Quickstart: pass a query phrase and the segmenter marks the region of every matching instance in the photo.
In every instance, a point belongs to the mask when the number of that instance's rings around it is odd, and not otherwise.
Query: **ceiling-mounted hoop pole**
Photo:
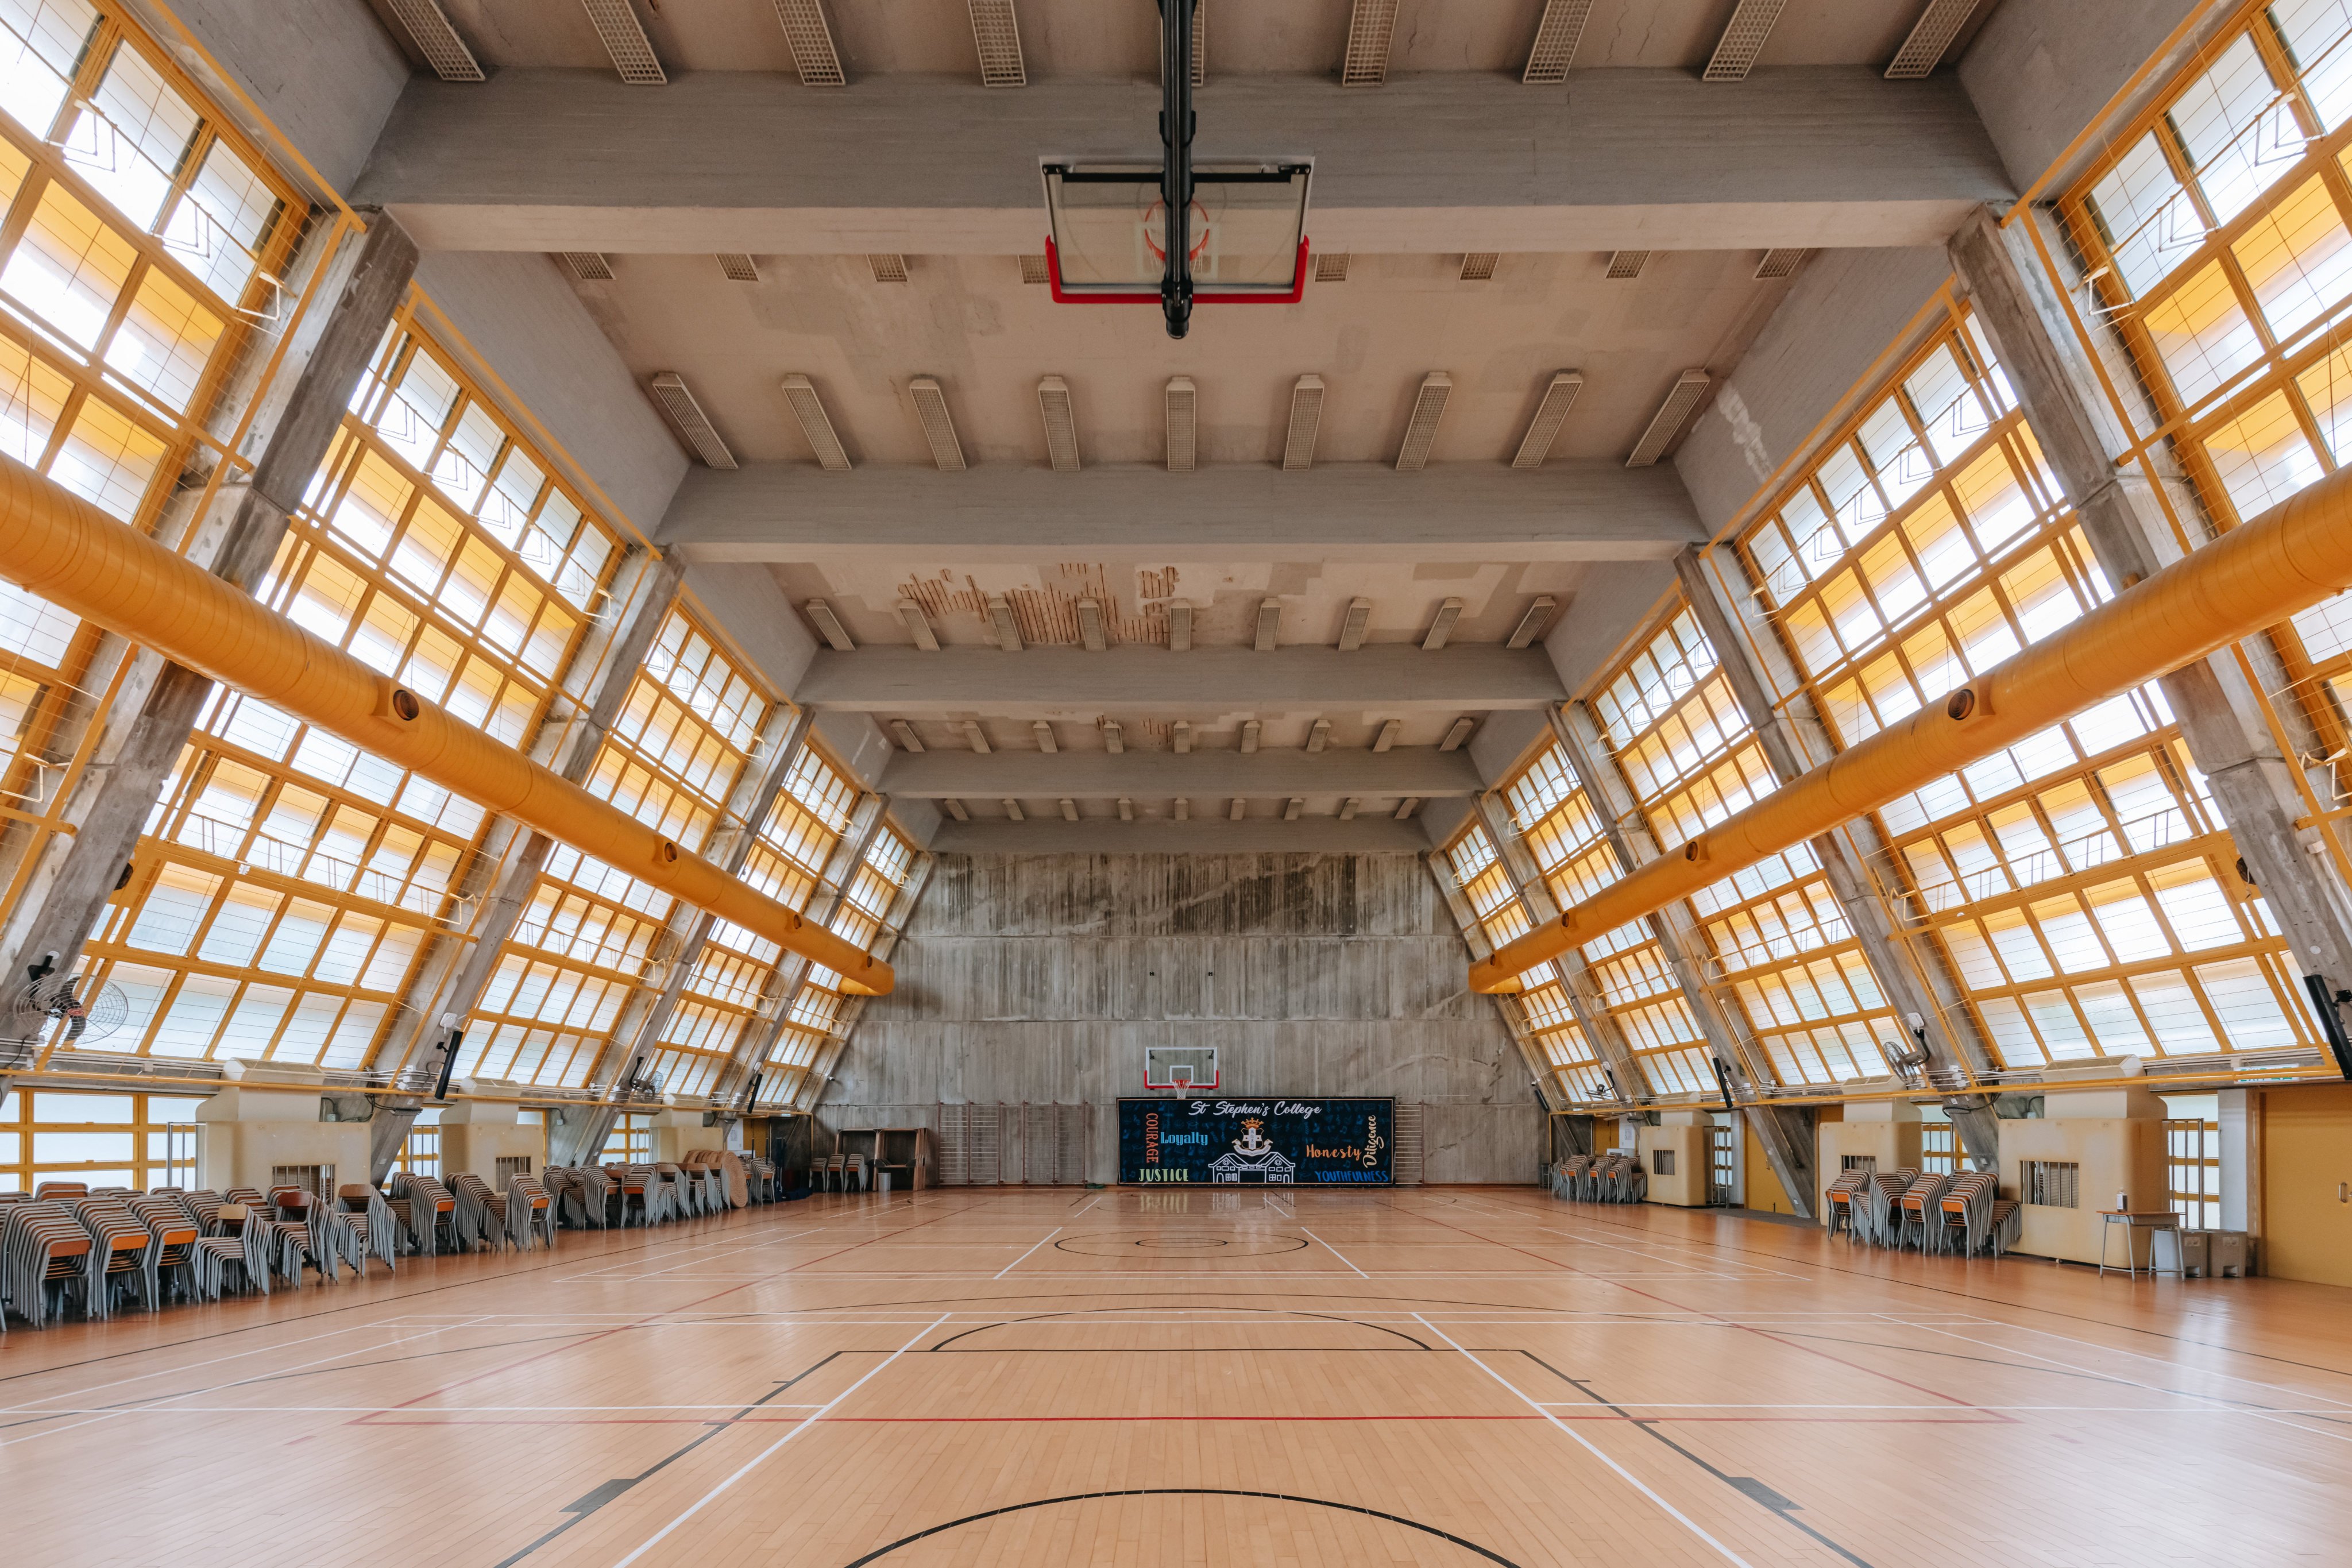
[[[1192,54],[1196,0],[1159,0],[1163,37],[1163,108],[1160,119],[1164,154],[1160,188],[1168,242],[1160,297],[1169,336],[1181,340],[1187,335],[1193,300],[1189,228],[1194,193],[1191,149],[1197,122],[1192,101]]]

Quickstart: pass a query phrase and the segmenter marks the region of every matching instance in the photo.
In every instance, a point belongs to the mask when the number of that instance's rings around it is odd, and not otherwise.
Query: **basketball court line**
[[[1301,1231],[1343,1262],[1360,1277],[1367,1279],[1372,1278],[1313,1231],[1302,1226]]]
[[[996,1274],[992,1279],[1001,1279],[1021,1263],[1062,1233],[1064,1226],[1057,1226],[1055,1229],[1032,1246]]]
[[[954,1313],[944,1313],[822,1407],[802,1420],[751,1460],[741,1466],[615,1564],[614,1568],[627,1568],[725,1491],[887,1367],[896,1363],[926,1336],[953,1318]]]

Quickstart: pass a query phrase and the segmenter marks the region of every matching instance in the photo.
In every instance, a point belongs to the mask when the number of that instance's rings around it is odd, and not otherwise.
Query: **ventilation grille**
[[[1916,79],[1931,74],[1978,5],[1979,0],[1930,0],[1885,73],[1887,79]]]
[[[1270,651],[1276,647],[1282,605],[1278,600],[1268,598],[1262,601],[1256,616],[1254,645],[1255,651]]]
[[[1025,285],[1045,285],[1050,283],[1050,274],[1046,257],[1040,255],[1024,255],[1019,258],[1021,281]]]
[[[877,283],[905,283],[908,281],[908,271],[904,255],[883,253],[869,253],[867,258],[874,281]]]
[[[1350,258],[1349,253],[1327,253],[1315,256],[1315,280],[1319,283],[1324,282],[1337,283],[1346,281],[1349,276]]]
[[[1619,250],[1612,253],[1604,275],[1611,279],[1627,279],[1638,278],[1643,270],[1651,253],[1646,250]]]
[[[1132,800],[1129,797],[1118,797],[1117,805],[1120,821],[1131,822],[1135,819]]]
[[[1549,595],[1540,595],[1534,599],[1505,646],[1512,649],[1523,649],[1531,645],[1541,633],[1557,605],[1557,600]]]
[[[909,384],[909,394],[937,468],[942,471],[962,471],[967,468],[941,387],[935,378],[925,376],[914,378]]]
[[[904,720],[893,720],[889,727],[905,752],[911,753],[920,753],[925,750],[924,745],[909,722]]]
[[[1419,387],[1395,466],[1399,471],[1419,470],[1424,466],[1451,393],[1451,376],[1445,372],[1433,372],[1426,375]]]
[[[1187,377],[1179,376],[1170,379],[1165,390],[1166,468],[1169,472],[1190,472],[1194,470],[1197,395],[1193,383]]]
[[[478,63],[436,0],[390,0],[391,7],[425,56],[428,65],[444,81],[479,82],[486,79]]]
[[[1244,754],[1253,754],[1257,751],[1262,731],[1262,722],[1255,718],[1243,723],[1238,749]]]
[[[968,720],[961,722],[959,727],[964,735],[971,749],[977,754],[991,754],[992,747],[985,731],[978,721]]]
[[[781,387],[820,466],[828,470],[846,470],[853,466],[831,423],[817,391],[805,374],[795,374],[783,377]]]
[[[1049,375],[1040,380],[1037,395],[1052,468],[1060,472],[1075,472],[1081,467],[1071,395],[1064,377]]]
[[[1189,798],[1178,797],[1173,801],[1172,819],[1179,822],[1189,821]]]
[[[1188,604],[1177,603],[1167,605],[1169,648],[1174,652],[1189,651],[1192,645],[1192,606]]]
[[[1398,0],[1353,0],[1341,71],[1342,86],[1353,87],[1381,85],[1385,79]]]
[[[1744,79],[1754,65],[1784,5],[1786,0],[1739,0],[1702,76],[1706,81],[1728,81]]]
[[[855,645],[828,603],[821,599],[812,599],[806,602],[805,610],[811,621],[833,649],[839,652],[855,651]]]
[[[1642,467],[1654,464],[1675,437],[1697,400],[1710,384],[1711,377],[1704,370],[1693,369],[1683,373],[1627,459],[1627,467]]]
[[[947,797],[940,803],[950,816],[959,822],[966,822],[970,820],[970,815],[968,810],[960,799],[953,797]]]
[[[1353,820],[1361,804],[1360,797],[1347,797],[1342,801],[1338,816],[1338,820],[1345,822]]]
[[[1171,727],[1171,749],[1177,754],[1190,754],[1193,737],[1191,722],[1178,720]]]
[[[1460,279],[1466,281],[1484,281],[1492,279],[1498,259],[1498,253],[1469,253],[1465,255],[1460,270]]]
[[[1237,822],[1243,820],[1246,812],[1246,802],[1244,798],[1236,796],[1231,799],[1229,813],[1229,820]]]
[[[1290,797],[1286,801],[1283,815],[1283,821],[1297,821],[1303,811],[1304,800],[1299,797]]]
[[[1791,275],[1810,252],[1807,248],[1768,249],[1753,275],[1759,280],[1784,279]]]
[[[628,0],[582,0],[587,13],[623,81],[634,84],[665,84],[667,79]]]
[[[1448,597],[1443,601],[1422,644],[1423,651],[1437,651],[1444,647],[1464,608],[1464,603],[1459,597]]]
[[[1196,89],[1205,85],[1206,79],[1205,59],[1205,0],[1195,0],[1192,21],[1191,60],[1191,83]]]
[[[731,470],[739,466],[681,377],[673,372],[657,373],[652,383],[653,395],[669,415],[685,437],[709,468]]]
[[[1394,814],[1394,819],[1401,821],[1408,819],[1417,812],[1423,803],[1420,797],[1407,797],[1402,801]]]
[[[1109,754],[1116,755],[1123,754],[1123,726],[1117,721],[1105,720],[1100,726],[1107,751]]]
[[[1331,727],[1328,718],[1318,718],[1310,728],[1305,749],[1308,753],[1320,753],[1328,746]]]
[[[1009,820],[1018,823],[1025,820],[1025,815],[1018,800],[1011,798],[1005,798],[1000,802]]]
[[[1451,752],[1460,748],[1475,728],[1475,719],[1465,716],[1456,720],[1449,729],[1438,749],[1443,752]]]
[[[1326,387],[1318,374],[1302,374],[1296,383],[1290,405],[1287,431],[1281,466],[1285,470],[1303,470],[1312,466]]]
[[[716,256],[723,275],[730,280],[740,282],[759,282],[761,276],[753,258],[747,254],[721,254]]]
[[[1055,754],[1058,749],[1057,742],[1050,722],[1041,719],[1032,722],[1033,732],[1035,736],[1040,752],[1045,754]]]
[[[1593,0],[1548,0],[1523,75],[1523,83],[1532,85],[1562,83],[1574,58]]]
[[[1013,0],[967,0],[984,86],[992,88],[1026,86],[1026,78]]]
[[[1083,598],[1076,601],[1075,607],[1080,628],[1083,644],[1088,651],[1101,652],[1107,649],[1106,623],[1099,602],[1091,598]]]
[[[607,258],[601,253],[562,253],[565,263],[579,279],[585,281],[611,280],[614,276]]]
[[[820,0],[775,0],[776,14],[793,57],[796,69],[803,85],[812,87],[838,87],[845,85],[845,77]]]
[[[1060,813],[1065,821],[1074,823],[1079,820],[1079,814],[1073,799],[1065,796],[1057,801]]]
[[[1537,468],[1542,465],[1582,385],[1580,373],[1562,370],[1552,376],[1511,464],[1516,468]]]
[[[1016,619],[1007,599],[1002,595],[991,595],[987,601],[988,613],[1001,650],[1008,652],[1021,651],[1024,646]]]
[[[1393,747],[1401,734],[1402,727],[1401,720],[1391,718],[1383,722],[1371,748],[1374,752],[1386,752]]]
[[[907,628],[916,647],[924,651],[933,652],[940,651],[940,646],[935,634],[920,605],[912,599],[900,599],[895,606],[897,613]]]
[[[1368,598],[1355,597],[1350,603],[1343,621],[1337,645],[1339,651],[1356,651],[1361,647],[1372,605]]]

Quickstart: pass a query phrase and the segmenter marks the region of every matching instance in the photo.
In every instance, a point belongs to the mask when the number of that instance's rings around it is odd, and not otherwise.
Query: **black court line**
[[[939,1353],[960,1339],[996,1329],[1039,1321],[1060,1321],[1123,1312],[1181,1310],[1162,1308],[1104,1308],[1034,1315],[982,1324],[946,1338],[930,1347],[926,1353]],[[1433,1347],[1402,1331],[1342,1316],[1277,1308],[1221,1307],[1215,1310],[1256,1311],[1289,1319],[1348,1324],[1386,1333],[1403,1340],[1415,1348],[1426,1352]],[[1083,1350],[1058,1348],[1039,1353],[1088,1353]],[[1168,1347],[1182,1353],[1216,1353],[1198,1352],[1180,1347]],[[1137,1353],[1136,1348],[1123,1348],[1113,1353]],[[1128,1325],[1131,1326],[1183,1327],[1180,1324]],[[989,1353],[1013,1353],[992,1350]],[[1360,1347],[1328,1347],[1352,1350]],[[1147,1351],[1160,1347],[1141,1347]]]
[[[1095,1500],[1150,1496],[1220,1496],[1265,1500],[1330,1509],[1379,1519],[1438,1538],[1489,1562],[1513,1568],[1520,1566],[1500,1554],[1445,1531],[1392,1513],[1354,1504],[1276,1492],[1217,1488],[1136,1488],[1079,1493],[1013,1504],[969,1515],[904,1536],[851,1562],[845,1568],[860,1568],[906,1546],[940,1533],[990,1519],[1029,1510]]]

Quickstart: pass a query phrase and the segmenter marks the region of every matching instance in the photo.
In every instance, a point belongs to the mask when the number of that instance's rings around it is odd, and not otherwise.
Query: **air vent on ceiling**
[[[1171,727],[1171,748],[1176,754],[1189,754],[1192,749],[1193,735],[1192,727],[1188,721],[1177,721]]]
[[[1119,820],[1130,822],[1135,819],[1132,800],[1129,797],[1118,797],[1117,804]]]
[[[1328,718],[1318,718],[1310,728],[1304,750],[1310,753],[1323,752],[1328,743],[1331,727]]]
[[[583,6],[623,81],[641,85],[666,83],[667,79],[628,0],[583,0]]]
[[[1253,754],[1258,750],[1262,733],[1262,721],[1252,719],[1244,722],[1241,728],[1238,750],[1244,754]]]
[[[1359,797],[1347,797],[1342,801],[1338,816],[1338,820],[1352,822],[1361,804]]]
[[[1179,822],[1189,821],[1189,798],[1178,797],[1172,803],[1172,819]]]
[[[611,280],[614,276],[608,258],[601,253],[562,253],[563,259],[577,279],[585,281]]]
[[[1612,279],[1628,279],[1639,278],[1652,252],[1645,250],[1618,250],[1611,253],[1604,277]]]
[[[1204,86],[1206,79],[1205,58],[1205,0],[1196,0],[1193,15],[1192,35],[1191,81],[1195,89]]]
[[[1315,280],[1319,283],[1337,283],[1348,280],[1350,262],[1350,253],[1318,254],[1315,258]]]
[[[1459,275],[1460,280],[1470,281],[1492,280],[1498,259],[1498,253],[1468,253],[1464,256]]]
[[[1516,468],[1538,468],[1545,460],[1582,385],[1581,374],[1574,371],[1559,371],[1552,376],[1511,464]]]
[[[924,651],[937,652],[940,646],[921,605],[912,599],[900,599],[896,605],[896,611],[918,647]]]
[[[1548,0],[1523,74],[1523,83],[1532,85],[1556,84],[1563,81],[1575,56],[1593,0]]]
[[[1352,87],[1381,85],[1385,80],[1398,0],[1353,0],[1341,68],[1342,86]]]
[[[919,753],[924,751],[924,745],[909,722],[904,720],[895,720],[890,722],[890,729],[899,742],[903,750],[910,753]]]
[[[821,468],[835,471],[850,469],[852,463],[831,422],[819,394],[807,375],[796,373],[782,377],[782,389]]]
[[[1651,466],[1656,462],[1678,433],[1690,412],[1712,380],[1703,368],[1684,371],[1627,459],[1627,467]]]
[[[833,649],[839,652],[854,651],[856,646],[828,603],[822,599],[812,599],[806,602],[805,610],[811,621]]]
[[[968,810],[960,799],[953,797],[946,797],[940,803],[942,807],[950,817],[959,822],[970,821],[970,815]]]
[[[1402,801],[1393,816],[1395,820],[1402,821],[1410,818],[1418,811],[1423,803],[1421,797],[1407,797]]]
[[[1100,726],[1107,751],[1113,755],[1124,754],[1123,727],[1118,721],[1105,720]]]
[[[1887,79],[1914,79],[1927,77],[1933,71],[1978,5],[1979,0],[1930,0],[1885,73]]]
[[[1045,285],[1050,283],[1051,276],[1046,257],[1040,255],[1023,255],[1018,258],[1022,282],[1025,285]]]
[[[1183,603],[1170,603],[1166,608],[1170,651],[1183,652],[1191,649],[1193,615],[1192,605]]]
[[[1417,393],[1394,468],[1402,472],[1423,468],[1448,401],[1452,385],[1450,374],[1433,371],[1424,377]]]
[[[1256,615],[1254,645],[1255,651],[1271,651],[1276,647],[1282,606],[1278,599],[1269,597],[1262,600]]]
[[[1229,820],[1237,822],[1243,820],[1246,812],[1246,802],[1244,798],[1237,796],[1231,799],[1229,813]]]
[[[654,395],[705,463],[714,468],[732,470],[739,465],[682,379],[674,371],[656,374],[651,384]]]
[[[1107,640],[1105,620],[1099,602],[1090,597],[1077,600],[1075,607],[1084,646],[1088,651],[1100,652],[1107,650]]]
[[[986,88],[1025,87],[1026,76],[1013,0],[968,0],[970,16],[978,51],[982,80]]]
[[[1422,645],[1423,651],[1437,651],[1444,647],[1464,609],[1464,603],[1459,597],[1448,597],[1443,600],[1434,616]]]
[[[1343,620],[1337,644],[1339,651],[1355,651],[1361,648],[1371,608],[1371,601],[1359,595],[1351,600]]]
[[[1018,823],[1025,820],[1025,814],[1018,800],[1007,797],[1000,802],[1009,820]]]
[[[1192,379],[1178,375],[1170,379],[1165,389],[1165,460],[1168,472],[1192,472],[1195,465],[1195,419],[1198,397]]]
[[[909,381],[908,393],[937,468],[942,471],[963,471],[967,467],[940,384],[934,377],[918,376]]]
[[[1065,796],[1058,801],[1060,814],[1065,821],[1074,823],[1079,820],[1079,814],[1073,799]]]
[[[1542,633],[1557,605],[1557,601],[1550,595],[1538,595],[1532,601],[1507,643],[1507,648],[1524,649],[1532,644]]]
[[[1784,279],[1790,276],[1810,252],[1806,247],[1769,249],[1766,252],[1754,273],[1754,279],[1760,280]]]
[[[879,284],[905,283],[910,280],[906,258],[902,254],[889,253],[868,253],[867,258],[873,280]]]
[[[1003,595],[990,595],[986,601],[989,618],[993,628],[997,643],[1001,650],[1010,652],[1022,650],[1024,644],[1014,614],[1007,599]]]
[[[759,282],[761,276],[753,257],[748,254],[719,253],[716,257],[724,277],[730,280],[740,282]]]
[[[991,754],[992,748],[988,736],[979,721],[966,719],[959,726],[971,750],[978,754]]]
[[[845,76],[820,0],[775,0],[776,14],[790,47],[800,80],[807,87],[838,87],[845,84]]]
[[[1304,800],[1299,797],[1290,797],[1286,802],[1283,815],[1283,821],[1297,821],[1303,811]]]
[[[1394,746],[1401,733],[1402,728],[1402,720],[1391,718],[1383,722],[1370,749],[1376,752],[1386,752]]]
[[[1312,465],[1325,394],[1325,384],[1319,374],[1302,374],[1293,387],[1282,466],[1285,470],[1303,470]]]
[[[1041,752],[1046,754],[1056,754],[1058,750],[1056,738],[1049,721],[1041,719],[1033,721],[1031,726]]]
[[[1468,738],[1476,726],[1475,719],[1465,716],[1456,720],[1441,742],[1438,749],[1441,752],[1450,752],[1458,749]]]
[[[1709,81],[1729,81],[1744,79],[1754,65],[1784,5],[1786,0],[1739,0],[1704,71],[1703,79]]]
[[[1081,466],[1071,394],[1064,377],[1050,374],[1040,380],[1037,395],[1052,469],[1060,472],[1076,472]]]
[[[479,82],[487,79],[478,63],[436,0],[390,0],[391,7],[438,77],[446,81]]]

